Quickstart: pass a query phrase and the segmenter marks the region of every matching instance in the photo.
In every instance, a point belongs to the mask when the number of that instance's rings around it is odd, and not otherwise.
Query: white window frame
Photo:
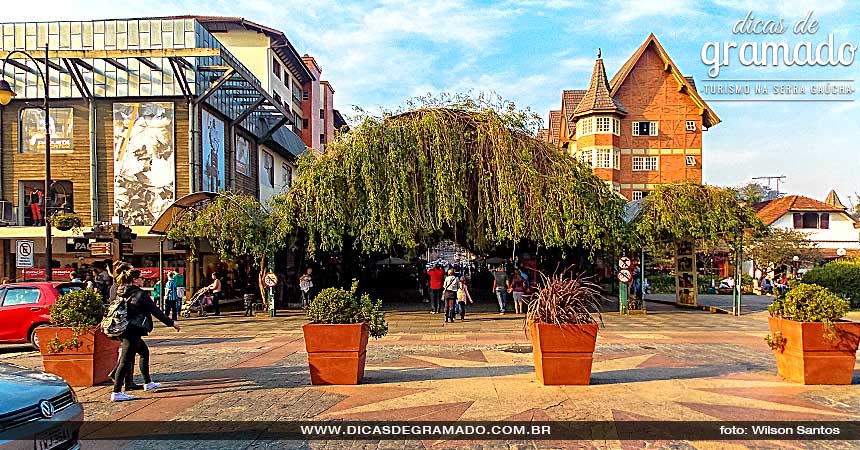
[[[659,133],[658,128],[658,121],[632,121],[632,132],[633,136],[658,136]],[[640,131],[639,125],[641,122],[645,122],[649,123],[649,134],[641,134]]]
[[[619,170],[620,170],[620,151],[613,149],[612,151],[613,167],[614,169]]]
[[[686,155],[685,160],[686,166],[691,167],[695,167],[697,164],[697,162],[694,155]]]
[[[650,136],[658,136],[659,132],[658,131],[658,122],[656,121],[651,121],[650,124]]]
[[[617,118],[612,118],[612,133],[617,136],[620,136],[620,128],[621,130],[620,120]]]
[[[577,160],[593,168],[594,164],[593,163],[593,150],[581,150],[576,153]]]
[[[656,156],[633,156],[632,161],[632,171],[655,171],[659,170],[659,158]]]
[[[686,123],[686,131],[690,131],[692,132],[696,131],[696,122],[693,120],[687,120]]]
[[[596,117],[596,133],[611,133],[611,117]]]
[[[610,148],[597,148],[594,152],[594,168],[600,168],[611,169],[613,162],[613,150]]]

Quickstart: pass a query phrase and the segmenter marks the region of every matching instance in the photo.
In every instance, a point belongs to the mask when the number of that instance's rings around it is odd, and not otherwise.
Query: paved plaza
[[[301,329],[305,319],[300,311],[281,312],[279,317],[244,318],[239,314],[183,320],[181,334],[158,325],[148,341],[152,350],[152,374],[165,388],[154,392],[136,392],[138,401],[109,403],[110,385],[78,389],[88,421],[292,421],[296,420],[427,421],[615,421],[855,420],[860,414],[857,371],[853,386],[801,386],[778,378],[774,358],[762,338],[767,332],[766,312],[737,317],[648,303],[649,314],[625,317],[606,312],[596,349],[591,386],[541,386],[535,378],[530,342],[523,331],[522,316],[494,314],[481,306],[463,322],[444,324],[443,315],[431,315],[416,304],[411,311],[389,311],[390,335],[370,342],[365,382],[357,386],[311,386]],[[623,441],[607,439],[570,442],[546,441],[282,441],[260,440],[188,441],[118,441],[88,440],[84,434],[84,449],[142,449],[211,448],[248,449],[300,448],[640,448],[716,449],[721,448],[856,448],[855,443],[835,441]],[[41,367],[40,357],[24,347],[2,346],[0,359],[31,367]]]

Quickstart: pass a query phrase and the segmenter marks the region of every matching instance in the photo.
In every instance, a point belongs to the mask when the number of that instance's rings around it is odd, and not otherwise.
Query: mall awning
[[[218,195],[214,192],[202,191],[189,194],[177,200],[161,214],[154,224],[149,228],[149,234],[165,235],[173,221],[180,216],[187,210],[191,208],[202,206]]]

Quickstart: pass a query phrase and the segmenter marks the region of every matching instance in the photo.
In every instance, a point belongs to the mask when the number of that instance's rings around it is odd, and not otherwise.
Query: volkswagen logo
[[[48,400],[42,400],[39,405],[41,413],[45,418],[50,418],[54,415],[55,411],[54,405]]]

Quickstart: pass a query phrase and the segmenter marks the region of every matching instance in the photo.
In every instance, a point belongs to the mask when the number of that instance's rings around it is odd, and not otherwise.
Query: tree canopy
[[[659,185],[646,197],[641,211],[632,224],[634,236],[651,247],[673,243],[679,240],[697,240],[707,246],[725,242],[731,242],[742,236],[745,230],[761,230],[763,226],[760,220],[751,208],[740,202],[732,189],[686,182]]]
[[[766,273],[784,265],[790,266],[794,262],[792,258],[796,257],[805,264],[816,264],[821,257],[820,251],[816,247],[814,243],[808,240],[805,233],[791,229],[775,228],[768,230],[764,233],[751,239],[745,249],[745,254],[754,261],[756,265]]]
[[[624,201],[587,167],[549,144],[535,139],[522,124],[525,116],[472,103],[448,107],[424,107],[399,114],[365,118],[358,126],[327,144],[325,153],[305,156],[300,160],[299,177],[287,195],[297,225],[307,234],[309,252],[340,249],[347,235],[364,251],[387,251],[395,245],[411,248],[432,242],[444,232],[476,250],[488,250],[502,244],[529,240],[546,247],[580,247],[592,252],[615,246],[622,239],[623,227],[622,212]]]

